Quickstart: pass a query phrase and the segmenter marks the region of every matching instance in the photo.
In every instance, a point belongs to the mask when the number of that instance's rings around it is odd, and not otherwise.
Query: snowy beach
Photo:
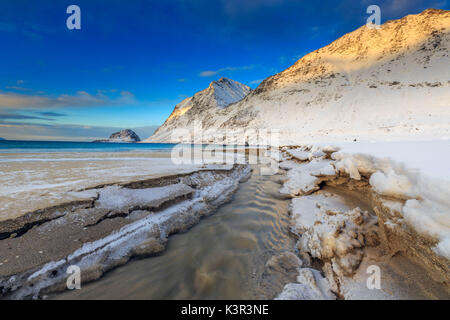
[[[449,147],[447,141],[422,142],[424,151],[419,159],[416,144],[411,142],[344,143],[333,146],[324,144],[282,147],[267,154],[279,163],[280,170],[268,180],[282,183],[273,191],[291,204],[280,213],[280,202],[272,207],[262,204],[270,200],[269,195],[262,195],[260,207],[276,213],[289,221],[287,228],[272,235],[275,225],[267,229],[268,236],[277,238],[284,244],[271,247],[271,243],[261,242],[273,255],[264,254],[252,262],[243,260],[244,272],[235,274],[238,279],[250,277],[248,269],[259,270],[252,276],[254,281],[246,294],[253,298],[306,299],[369,299],[444,298],[449,297],[447,244],[449,233],[447,217],[439,213],[447,208],[448,182],[432,175],[449,169],[444,166],[439,169],[437,161],[432,171],[424,170],[429,157]],[[169,152],[132,152],[122,154],[47,153],[22,155],[22,166],[28,166],[27,177],[36,177],[27,184],[12,185],[13,179],[3,176],[12,191],[20,187],[25,199],[40,199],[36,202],[4,201],[23,209],[24,214],[2,219],[0,276],[4,298],[42,298],[54,292],[64,291],[67,266],[75,264],[82,268],[84,285],[103,276],[104,272],[127,263],[131,258],[151,256],[164,251],[170,234],[188,229],[199,222],[200,217],[216,213],[220,206],[231,199],[231,206],[242,208],[247,215],[253,212],[252,206],[235,203],[231,195],[237,191],[239,182],[249,178],[249,166],[199,163],[193,165],[174,165]],[[366,268],[377,264],[382,274],[383,290],[368,290]],[[19,154],[2,154],[2,165],[12,168],[18,161]],[[69,172],[79,173],[65,184],[56,186],[53,180]],[[243,187],[250,201],[262,186],[253,183]],[[232,297],[236,290],[229,286],[228,291],[207,291],[218,298]],[[101,279],[86,292],[100,293],[105,282]],[[205,268],[214,263],[216,255],[205,256]],[[183,256],[175,248],[168,255],[177,260]],[[228,264],[221,264],[224,273],[230,272]],[[245,236],[252,229],[238,231]],[[174,287],[180,283],[174,273]],[[260,174],[258,170],[251,175],[257,179]],[[205,243],[201,241],[197,245],[201,249]],[[120,277],[118,283],[127,279]],[[146,290],[141,294],[151,294]]]

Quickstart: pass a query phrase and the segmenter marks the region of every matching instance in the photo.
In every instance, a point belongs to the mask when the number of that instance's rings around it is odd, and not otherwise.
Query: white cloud
[[[254,80],[249,83],[252,84],[258,84],[262,82],[262,81],[266,79],[256,79],[258,80]]]
[[[226,71],[232,71],[249,70],[254,68],[256,66],[252,65],[247,65],[249,66],[233,67],[227,67],[221,68],[217,70],[208,70],[200,72],[200,74],[198,74],[202,77],[211,77]]]
[[[130,92],[126,91],[122,91],[119,96],[112,98],[109,97],[100,92],[94,95],[84,91],[78,91],[75,95],[63,94],[55,97],[46,95],[29,95],[11,92],[0,93],[0,108],[16,109],[23,108],[49,108],[72,107],[106,106],[125,105],[129,105],[135,103],[135,96]]]
[[[22,87],[16,86],[6,86],[5,88],[10,90],[21,91],[29,91],[30,89]]]
[[[55,125],[33,124],[19,123],[21,124],[4,124],[0,123],[0,136],[9,140],[47,140],[70,141],[91,141],[108,137],[113,133],[126,128],[114,127],[86,126],[82,125]],[[140,137],[141,139],[145,139],[152,135],[158,126],[147,126],[143,127],[128,128],[136,132]]]
[[[218,74],[220,72],[218,71],[202,71],[200,74],[201,77],[210,77]]]

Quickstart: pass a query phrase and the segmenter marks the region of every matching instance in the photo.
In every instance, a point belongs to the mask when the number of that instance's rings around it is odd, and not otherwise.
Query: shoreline
[[[125,263],[132,257],[156,254],[164,249],[170,235],[188,229],[229,199],[241,181],[247,178],[250,173],[250,167],[243,165],[235,165],[230,168],[214,169],[201,169],[190,173],[140,181],[123,185],[110,185],[86,191],[98,193],[89,203],[65,205],[64,210],[55,206],[43,219],[31,222],[27,220],[32,214],[18,224],[26,226],[32,223],[32,228],[25,230],[20,234],[12,234],[11,223],[0,223],[1,228],[10,232],[14,237],[1,240],[1,254],[3,260],[0,266],[0,286],[3,299],[38,298],[48,293],[65,289],[67,275],[65,270],[72,264],[80,267],[84,282],[96,280],[105,272]]]
[[[201,163],[183,164],[179,165],[171,161],[171,152],[129,152],[125,153],[104,151],[90,153],[88,157],[82,152],[68,152],[62,151],[53,153],[0,154],[0,171],[4,174],[0,175],[0,221],[16,218],[28,213],[58,205],[71,201],[90,200],[92,196],[76,192],[101,185],[124,183],[161,177],[167,175],[189,173],[204,167]]]

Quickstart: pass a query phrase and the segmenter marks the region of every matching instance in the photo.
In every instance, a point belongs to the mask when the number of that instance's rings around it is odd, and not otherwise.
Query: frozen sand
[[[183,164],[177,164],[170,160],[171,152],[147,152],[103,152],[89,153],[81,152],[25,153],[16,154],[12,153],[0,153],[0,221],[16,218],[30,212],[73,201],[88,200],[92,198],[92,194],[73,192],[85,189],[107,184],[132,182],[174,174],[188,173],[203,167],[203,163]]]
[[[0,241],[0,296],[13,299],[30,298],[38,298],[47,292],[65,290],[66,270],[71,265],[78,265],[81,269],[84,283],[98,279],[104,272],[126,263],[133,256],[147,256],[160,252],[164,249],[170,235],[187,229],[228,200],[238,186],[240,181],[250,175],[250,168],[244,165],[226,166],[207,166],[188,174],[181,174],[136,181],[126,184],[119,184],[97,187],[87,192],[96,194],[89,203],[69,204],[59,208],[51,208],[10,221],[0,222],[0,236],[7,236]]]

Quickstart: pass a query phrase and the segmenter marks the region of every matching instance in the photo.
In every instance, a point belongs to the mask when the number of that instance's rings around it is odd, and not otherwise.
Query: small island
[[[139,136],[133,131],[129,129],[125,129],[118,132],[114,133],[107,139],[96,140],[92,142],[119,143],[131,143],[140,142],[141,140]]]

